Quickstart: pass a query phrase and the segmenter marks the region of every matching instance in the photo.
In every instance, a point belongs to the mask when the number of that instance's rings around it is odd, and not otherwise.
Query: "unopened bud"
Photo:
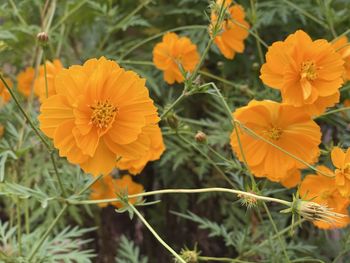
[[[180,254],[181,258],[187,263],[198,263],[198,260],[199,252],[198,252],[195,250],[191,250],[183,249]],[[175,259],[175,262],[177,263],[180,261],[177,259]]]
[[[178,120],[176,116],[172,114],[173,115],[169,115],[166,119],[167,122],[169,126],[173,129],[177,129],[178,125]]]
[[[200,131],[199,130],[195,136],[195,140],[199,143],[201,143],[206,142],[207,138],[207,136],[204,132]]]
[[[45,32],[41,32],[37,34],[37,38],[40,43],[42,44],[46,44],[48,42],[49,38],[47,33]]]

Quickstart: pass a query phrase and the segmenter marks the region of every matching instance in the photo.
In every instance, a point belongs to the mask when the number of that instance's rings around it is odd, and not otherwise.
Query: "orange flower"
[[[285,177],[281,178],[280,182],[284,187],[289,188],[289,189],[294,187],[298,185],[301,181],[301,174],[300,170],[295,169],[288,172]]]
[[[344,68],[344,63],[340,56],[328,42],[322,39],[314,41],[301,29],[292,34],[284,41],[275,42],[268,50],[266,57],[266,62],[261,69],[261,78],[264,83],[272,88],[281,90],[283,102],[298,107],[303,107],[305,111],[310,113],[310,115],[318,115],[325,111],[326,108],[331,106],[339,101],[339,89],[343,83],[342,76]]]
[[[230,19],[225,19],[222,26],[222,33],[215,37],[214,41],[223,55],[228,59],[233,59],[236,53],[243,53],[245,47],[244,44],[244,40],[248,37],[249,33],[248,30],[250,26],[245,19],[245,13],[243,7],[235,4],[231,6],[232,0],[225,0],[225,6],[228,7],[227,11],[230,15]],[[217,22],[218,16],[215,10],[211,15],[211,27]],[[221,6],[222,4],[222,0],[218,0],[216,5]]]
[[[300,194],[303,199],[311,201],[319,204],[324,205],[332,209],[332,212],[348,215],[347,207],[350,204],[349,199],[342,197],[337,189],[337,187],[334,178],[327,177],[320,174],[315,175],[311,174],[305,177],[300,186]],[[322,229],[328,229],[339,228],[347,226],[350,222],[350,217],[349,216],[339,219],[332,224],[327,222],[321,221],[314,221],[314,224],[318,227]],[[330,174],[334,174],[331,170],[324,166],[320,166],[316,168],[325,173]]]
[[[335,183],[337,186],[339,191],[342,195],[343,196],[350,197],[350,148],[347,149],[346,153],[341,149],[338,147],[334,147],[331,153],[331,157],[333,164],[336,168],[335,173]]]
[[[7,103],[11,99],[11,95],[2,81],[0,81],[0,107],[1,107]],[[13,81],[12,83],[11,79],[5,77],[4,79],[10,88],[14,87],[13,86]]]
[[[343,36],[339,38],[333,43],[332,44],[334,48],[341,56],[345,63],[344,65],[345,69],[344,73],[343,74],[344,81],[346,81],[350,80],[350,48],[347,37],[345,36]]]
[[[319,126],[305,113],[301,110],[289,105],[282,104],[267,100],[263,101],[252,100],[247,106],[237,109],[233,114],[234,119],[239,121],[243,125],[255,132],[255,133],[308,163],[314,163],[318,158],[320,151],[318,147],[321,141],[321,134]],[[244,155],[249,166],[254,175],[258,177],[266,177],[272,181],[283,182],[287,186],[295,185],[301,179],[296,169],[306,168],[304,164],[264,141],[246,131],[242,130],[239,133]],[[239,145],[235,131],[231,133],[231,145],[240,160],[243,161]]]
[[[113,179],[111,175],[106,175],[94,183],[91,188],[92,192],[91,191],[90,199],[94,200],[109,199],[118,198],[118,194],[122,196],[126,194],[131,195],[141,193],[144,191],[143,186],[140,184],[133,182],[130,175],[125,175],[119,179]],[[99,203],[98,206],[105,207],[110,204],[118,208],[123,208],[123,203],[119,201],[114,202],[106,203]],[[136,204],[137,198],[131,198],[127,200],[132,204]]]
[[[60,60],[56,59],[52,62],[48,61],[46,61],[46,65],[48,90],[48,97],[49,97],[56,94],[54,83],[55,76],[64,68]],[[42,64],[39,69],[39,73],[37,77],[34,82],[34,91],[35,93],[39,98],[41,102],[47,98],[46,93],[45,72],[44,67]]]
[[[137,174],[141,172],[145,166],[149,161],[153,161],[159,159],[162,153],[164,152],[165,148],[160,128],[156,125],[151,125],[153,126],[148,126],[143,129],[144,133],[141,134],[141,136],[148,136],[148,141],[149,149],[139,158],[124,158],[117,162],[117,167],[122,170],[128,170],[132,174]]]
[[[19,92],[21,92],[24,96],[28,97],[30,96],[33,83],[34,82],[35,72],[34,68],[31,67],[27,67],[24,71],[20,72],[17,77],[18,87],[17,85]]]
[[[72,66],[68,69],[63,70],[55,77],[55,85],[57,94],[46,99],[41,106],[41,113],[39,117],[41,130],[49,137],[53,139],[55,147],[59,149],[60,156],[64,156],[72,163],[79,164],[84,171],[94,175],[110,173],[116,165],[117,160],[142,158],[150,148],[149,140],[152,135],[146,133],[147,128],[157,125],[159,120],[157,110],[149,96],[148,90],[145,86],[145,80],[140,78],[136,73],[122,69],[114,62],[101,57],[100,59],[90,59],[81,66]]]
[[[163,37],[162,41],[155,46],[153,50],[153,61],[156,67],[164,72],[164,79],[167,83],[172,84],[176,81],[176,82],[180,83],[184,81],[184,78],[179,69],[179,63],[186,72],[192,72],[195,68],[199,61],[199,54],[197,50],[197,46],[191,42],[190,38],[184,37],[180,37],[174,33],[166,33]]]

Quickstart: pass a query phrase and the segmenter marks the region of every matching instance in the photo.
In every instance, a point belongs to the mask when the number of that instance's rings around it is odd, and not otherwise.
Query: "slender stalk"
[[[291,202],[275,198],[258,195],[253,193],[227,188],[213,187],[215,188],[186,189],[165,189],[145,192],[137,194],[129,195],[128,196],[129,199],[134,198],[150,196],[164,194],[196,194],[200,193],[219,192],[233,194],[252,198],[266,202],[272,202],[279,203],[289,207],[293,204]],[[90,200],[83,200],[79,201],[66,199],[67,203],[74,205],[87,204],[93,204],[106,203],[120,201],[120,198],[110,198],[112,199]]]
[[[285,245],[279,234],[279,232],[275,223],[268,208],[264,202],[263,204],[264,208],[273,227],[275,232],[276,232],[277,237],[281,247],[282,247],[283,253],[286,259],[286,262],[290,262],[289,256],[288,256]]]
[[[42,47],[43,61],[44,72],[45,86],[45,93],[47,99],[48,97],[48,86],[47,73],[46,58],[44,47]]]
[[[186,138],[179,134],[177,134],[179,138],[183,140],[186,144],[190,145],[198,152],[204,157],[208,160],[208,161],[219,173],[232,187],[236,187],[236,186],[226,175],[211,158],[198,147],[198,146],[191,142],[186,139]]]
[[[94,178],[91,182],[80,191],[78,192],[78,196],[79,196],[81,195],[89,189],[90,189],[91,186],[98,180],[102,177],[104,176],[102,175],[98,175],[100,176],[94,177]]]
[[[24,217],[25,215],[25,230],[27,235],[31,234],[30,233],[30,227],[29,212],[29,206],[28,201],[26,198],[24,202],[25,204],[25,209],[24,213],[25,211]]]
[[[190,80],[191,81],[193,81],[196,77],[200,68],[202,65],[204,61],[206,56],[210,49],[212,44],[214,41],[215,40],[211,38],[208,42],[206,47],[201,56],[200,59],[199,63],[197,64],[194,70],[191,75]]]
[[[350,33],[350,29],[348,29],[336,37],[331,41],[333,43],[337,41],[337,40],[343,36],[345,36]]]
[[[55,174],[57,178],[59,185],[60,188],[63,196],[66,196],[66,193],[59,173],[56,162],[54,155],[54,150],[53,153],[52,151],[50,155],[51,161],[52,163],[54,168]]]
[[[252,21],[254,26],[256,24],[257,14],[256,5],[255,0],[250,0],[250,5],[252,12]],[[258,51],[259,59],[260,59],[260,63],[263,64],[264,62],[264,57],[261,45],[261,42],[256,38],[255,38]],[[256,35],[261,39],[259,35],[258,30],[255,28],[254,27],[253,31],[255,34]]]
[[[62,17],[51,29],[53,31],[55,30],[62,24],[72,15],[82,6],[87,2],[89,1],[87,0],[82,0],[78,2],[78,4]]]
[[[309,18],[315,22],[322,26],[326,29],[328,29],[328,28],[327,24],[322,21],[314,16],[303,9],[299,7],[299,6],[288,0],[283,0],[285,3],[292,7],[305,16]]]
[[[137,65],[141,65],[154,66],[154,63],[149,61],[137,61],[125,60],[121,60],[117,62],[120,64],[126,64]]]
[[[344,107],[342,108],[341,108],[333,110],[326,112],[325,113],[314,118],[315,119],[321,118],[332,114],[344,111],[346,111],[350,110],[350,107]]]
[[[0,75],[0,78],[3,83],[18,107],[21,112],[31,127],[35,133],[44,144],[46,148],[50,151],[51,151],[51,147],[39,130],[34,124],[29,116],[24,110],[18,99],[13,90],[9,87],[7,83],[3,77],[1,73]]]
[[[184,90],[180,96],[167,108],[166,107],[165,111],[161,114],[160,119],[163,119],[173,108],[185,98],[188,94],[185,90],[184,88]]]
[[[22,227],[21,212],[20,201],[17,197],[16,207],[17,221],[17,229],[16,227],[17,233],[17,241],[18,245],[19,255],[22,256]]]
[[[152,0],[144,0],[132,11],[122,19],[107,32],[109,33],[105,33],[104,37],[100,43],[98,49],[98,50],[102,50],[103,46],[104,46],[108,39],[110,34],[114,32],[116,30],[121,28],[121,26],[133,16],[137,13],[144,7],[148,5],[151,1]]]
[[[124,59],[127,56],[132,52],[141,46],[153,40],[163,36],[166,33],[170,32],[174,32],[186,30],[205,29],[209,28],[208,27],[207,25],[191,25],[189,26],[183,26],[170,29],[157,34],[147,38],[142,41],[139,42],[133,46],[129,48],[128,49],[126,52],[119,57],[120,60]]]
[[[142,215],[131,203],[128,203],[129,206],[138,217],[153,235],[159,242],[160,243],[176,258],[179,262],[186,263],[186,261],[171,248],[157,233]]]
[[[226,258],[220,257],[211,257],[203,256],[199,256],[198,259],[200,261],[218,262],[223,262],[240,263],[254,263],[250,261],[241,260],[237,259]]]
[[[13,0],[9,0],[10,3],[13,9],[14,13],[17,17],[19,21],[20,21],[22,25],[27,26],[28,26],[26,22],[19,12],[16,5]]]
[[[67,209],[68,208],[68,204],[65,204],[56,217],[52,222],[48,228],[40,239],[37,243],[33,248],[29,254],[28,258],[28,262],[31,262],[34,258],[35,255],[41,247],[46,239],[49,235],[59,220]]]

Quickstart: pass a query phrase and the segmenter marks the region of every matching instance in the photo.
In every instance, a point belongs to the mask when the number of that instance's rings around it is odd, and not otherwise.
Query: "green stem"
[[[260,41],[259,42],[260,37],[257,29],[255,28],[254,27],[253,31],[255,35],[259,37],[259,40],[258,38],[255,38],[258,51],[259,59],[260,59],[260,63],[263,64],[264,62],[264,57],[261,45],[262,45]],[[250,0],[250,4],[252,12],[253,21],[252,21],[254,26],[255,26],[257,17],[256,12],[256,4],[254,0]]]
[[[58,21],[51,29],[53,31],[55,30],[63,23],[82,6],[87,2],[90,0],[82,0],[80,1],[79,1],[77,5],[73,8]]]
[[[203,256],[199,256],[198,259],[200,261],[218,262],[223,262],[240,263],[252,263],[251,261],[247,261],[236,259],[227,258],[219,257],[221,258],[217,257],[211,257]]]
[[[130,203],[128,203],[129,206],[138,217],[148,229],[159,242],[160,243],[176,258],[179,262],[186,263],[186,261],[171,248],[157,233],[147,221],[135,207]]]
[[[91,186],[98,180],[102,177],[104,176],[102,175],[98,175],[100,176],[94,177],[94,178],[91,182],[80,191],[78,192],[78,196],[79,196],[81,195],[89,189],[90,189]]]
[[[44,47],[42,47],[43,61],[44,72],[45,86],[45,90],[46,98],[48,98],[48,86],[47,73],[46,58]]]
[[[266,202],[272,202],[279,203],[286,206],[291,207],[292,203],[291,202],[280,199],[258,195],[250,192],[243,191],[227,188],[214,187],[214,188],[187,189],[165,189],[145,192],[137,194],[129,195],[128,196],[129,199],[134,198],[150,196],[164,194],[195,194],[202,193],[217,192],[233,194],[252,198]],[[93,204],[106,203],[120,201],[120,198],[110,198],[112,199],[90,200],[83,200],[79,201],[66,199],[68,203],[73,205],[88,204]]]
[[[208,161],[217,171],[232,187],[236,187],[236,186],[226,175],[211,158],[196,145],[193,143],[187,140],[186,138],[179,134],[177,134],[180,139],[181,139],[187,144],[191,146],[204,157],[208,160]]]
[[[14,14],[17,16],[18,20],[23,24],[21,25],[28,26],[26,22],[19,12],[16,5],[13,0],[9,0],[10,3],[14,11]]]
[[[22,225],[21,214],[20,201],[17,197],[16,207],[17,221],[17,239],[18,245],[19,255],[22,256]]]
[[[334,43],[335,42],[340,38],[344,36],[345,36],[350,33],[350,29],[347,29],[347,30],[343,32],[343,33],[336,37],[330,42]]]
[[[154,63],[149,61],[137,61],[125,60],[121,60],[117,62],[120,64],[126,64],[137,65],[141,65],[154,66]]]
[[[64,213],[67,209],[68,208],[68,204],[65,204],[56,217],[52,222],[46,231],[34,247],[29,254],[28,258],[28,262],[31,262],[34,258],[35,255],[41,247],[48,236]]]
[[[51,161],[53,165],[55,173],[56,176],[63,196],[65,197],[66,195],[65,189],[64,189],[62,181],[57,167],[56,161],[54,155],[54,151],[52,151],[50,155]]]
[[[208,42],[206,47],[201,56],[200,59],[199,64],[198,62],[195,68],[190,77],[190,82],[192,82],[196,77],[200,68],[202,65],[204,61],[206,56],[210,49],[212,44],[214,41],[215,40],[211,38]]]
[[[333,110],[326,112],[325,113],[314,118],[315,119],[321,118],[332,114],[344,111],[350,110],[350,107],[345,107],[341,108]]]
[[[264,208],[272,225],[277,236],[280,244],[282,248],[284,256],[285,256],[286,260],[286,262],[290,262],[289,256],[288,256],[285,245],[279,234],[279,232],[275,223],[268,208],[264,202],[263,204]]]
[[[24,214],[25,218],[25,230],[27,235],[31,234],[30,233],[30,226],[29,211],[29,206],[28,199],[25,199],[25,216]]]
[[[34,124],[31,119],[24,110],[13,90],[9,87],[7,83],[3,77],[2,74],[0,74],[0,78],[3,83],[18,107],[21,112],[33,130],[34,132],[43,143],[47,149],[51,152],[51,147],[39,130]]]
[[[292,7],[305,16],[324,27],[326,29],[328,29],[328,27],[325,23],[301,8],[297,5],[293,3],[288,0],[283,0],[284,2]]]
[[[119,59],[121,60],[123,59],[127,56],[133,51],[143,45],[153,40],[163,36],[165,34],[169,32],[175,32],[185,30],[202,29],[206,29],[209,27],[206,25],[192,25],[188,26],[183,26],[170,29],[157,34],[147,38],[142,41],[139,42],[133,46],[129,48],[128,49],[125,53],[121,55]]]
[[[110,34],[114,32],[115,30],[120,29],[122,25],[138,12],[144,7],[148,5],[151,1],[152,0],[144,0],[131,12],[122,19],[115,25],[111,28],[109,29],[107,33],[105,33],[104,37],[100,43],[98,49],[98,50],[102,50],[103,46],[104,46],[108,39]]]
[[[168,107],[165,110],[162,114],[161,113],[160,119],[163,119],[171,110],[187,96],[188,96],[187,92],[185,90],[184,88],[184,90],[180,96]]]

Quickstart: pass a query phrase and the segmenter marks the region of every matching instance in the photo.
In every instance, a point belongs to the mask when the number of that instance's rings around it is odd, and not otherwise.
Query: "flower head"
[[[190,38],[184,37],[180,37],[174,33],[166,33],[163,37],[162,41],[155,46],[153,50],[153,61],[156,67],[164,72],[164,79],[167,83],[172,84],[176,81],[176,82],[180,83],[184,81],[184,78],[180,71],[179,66],[180,66],[187,72],[192,72],[195,68],[199,61],[199,54],[197,50],[197,46],[191,42]]]
[[[48,96],[46,96],[46,87],[45,74],[45,70],[43,65],[40,66],[38,75],[34,82],[34,91],[41,101],[45,100],[46,98],[56,94],[56,91],[54,85],[54,80],[56,75],[64,68],[60,60],[56,59],[52,62],[48,61],[46,61],[46,73],[48,89]]]
[[[0,107],[1,107],[7,103],[8,103],[11,98],[11,95],[2,81],[0,81]],[[11,79],[5,77],[4,79],[10,88],[14,87],[13,86],[13,81],[12,83]]]
[[[261,78],[264,83],[272,88],[280,90],[282,95],[283,102],[298,107],[303,107],[305,111],[310,113],[310,115],[318,115],[325,111],[326,108],[331,106],[339,101],[339,89],[343,83],[342,76],[344,69],[343,65],[344,63],[340,55],[336,53],[332,45],[325,40],[321,39],[314,41],[302,30],[298,30],[284,41],[275,42],[268,50],[266,57],[266,62],[261,69]]]
[[[17,87],[20,93],[21,92],[24,96],[29,97],[31,93],[31,92],[34,82],[35,72],[34,68],[30,67],[27,67],[24,71],[20,72],[17,77],[18,86]]]
[[[248,23],[245,19],[245,13],[243,7],[235,4],[231,6],[232,0],[226,0],[225,5],[227,8],[228,18],[224,19],[222,26],[222,33],[215,37],[214,41],[223,55],[229,59],[233,59],[236,53],[242,53],[245,47],[244,44],[244,40],[248,37],[249,33],[247,29],[250,27]],[[214,9],[211,15],[211,26],[216,25],[218,18],[218,14]],[[221,6],[223,0],[218,0],[216,4]]]
[[[145,80],[140,78],[136,73],[122,69],[114,62],[101,57],[100,59],[90,59],[81,66],[72,66],[68,69],[62,70],[55,78],[56,95],[52,95],[41,104],[39,120],[41,129],[48,137],[52,138],[55,146],[59,151],[60,156],[66,157],[71,163],[79,164],[84,171],[94,175],[110,173],[117,164],[117,160],[135,160],[144,156],[149,151],[151,146],[150,141],[153,137],[153,133],[148,133],[148,129],[156,126],[159,120],[157,110],[149,96],[148,90],[145,86]]]
[[[130,175],[125,175],[119,179],[113,179],[111,175],[105,175],[100,179],[93,184],[91,188],[92,192],[91,191],[90,199],[94,200],[109,199],[118,198],[118,196],[131,195],[140,193],[144,190],[142,185],[137,183],[133,182]],[[111,206],[112,205],[118,208],[123,208],[123,203],[119,201],[110,202]],[[137,198],[129,198],[128,201],[133,205],[137,200]],[[101,207],[106,207],[109,203],[99,203],[98,205]]]
[[[350,197],[350,149],[349,147],[345,153],[341,148],[337,147],[332,148],[331,157],[334,166],[336,167],[335,172],[335,183],[338,188],[338,189],[342,196],[349,197]]]
[[[314,163],[317,159],[319,155],[319,150],[318,146],[321,141],[321,134],[319,126],[306,114],[301,110],[289,105],[282,104],[268,100],[262,101],[253,100],[246,106],[238,109],[233,113],[234,119],[238,121],[243,127],[239,133],[240,140],[247,163],[255,176],[260,177],[266,177],[272,181],[283,182],[288,186],[297,184],[300,179],[297,169],[305,168],[305,165],[269,143],[267,141],[281,148],[308,163]],[[243,161],[243,157],[240,150],[240,145],[234,130],[231,135],[231,145],[240,160]],[[248,129],[261,137],[259,138],[246,129]]]
[[[350,223],[350,217],[348,216],[347,208],[350,203],[349,199],[341,196],[337,188],[334,178],[327,177],[320,174],[315,175],[311,174],[305,177],[301,184],[299,189],[301,197],[305,200],[309,200],[313,202],[324,206],[328,208],[330,212],[342,214],[347,215],[343,217],[327,220],[318,220],[314,218],[314,224],[318,227],[324,229],[337,228],[344,227]],[[333,174],[331,170],[326,167],[322,166],[317,166],[318,170],[321,170],[328,174]]]
[[[345,67],[343,75],[344,81],[349,81],[350,79],[350,46],[347,44],[349,44],[348,39],[346,36],[343,36],[339,38],[333,43],[332,44],[334,48],[341,56],[345,63],[344,66]]]

